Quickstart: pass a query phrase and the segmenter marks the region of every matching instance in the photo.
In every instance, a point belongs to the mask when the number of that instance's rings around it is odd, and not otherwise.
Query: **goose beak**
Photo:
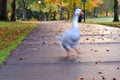
[[[80,15],[83,15],[85,13],[81,11],[80,10]]]

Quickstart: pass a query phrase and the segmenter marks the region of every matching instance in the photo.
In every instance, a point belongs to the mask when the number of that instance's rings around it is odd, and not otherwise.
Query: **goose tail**
[[[56,38],[60,41],[62,41],[62,36],[56,36]]]

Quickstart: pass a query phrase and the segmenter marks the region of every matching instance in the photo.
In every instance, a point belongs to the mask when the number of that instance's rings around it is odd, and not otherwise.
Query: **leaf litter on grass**
[[[16,48],[17,45],[21,43],[21,42],[25,37],[26,35],[27,37],[28,33],[29,33],[38,25],[33,23],[33,24],[26,23],[12,22],[0,22],[0,64],[2,64],[3,60],[4,62],[7,57],[8,56],[9,56],[13,49]]]

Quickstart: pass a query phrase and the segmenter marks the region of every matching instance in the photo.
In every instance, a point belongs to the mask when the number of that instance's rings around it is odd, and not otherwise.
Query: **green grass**
[[[0,65],[3,64],[3,63],[10,54],[21,42],[34,28],[39,24],[37,23],[32,23],[26,22],[28,23],[23,22],[25,23],[21,22],[0,22]]]
[[[120,28],[120,22],[96,22],[92,23],[95,24],[106,25],[112,27]]]
[[[100,18],[92,18],[86,19],[86,23],[94,24],[107,25],[108,26],[120,28],[120,22],[113,22],[113,17],[102,17]]]
[[[86,22],[112,22],[113,21],[113,17],[100,17],[98,18],[90,18],[86,19]]]

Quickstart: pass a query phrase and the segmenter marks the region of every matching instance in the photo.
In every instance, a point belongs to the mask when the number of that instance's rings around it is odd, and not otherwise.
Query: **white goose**
[[[69,49],[73,48],[76,52],[78,55],[79,57],[80,53],[80,52],[77,48],[78,42],[80,38],[80,30],[78,24],[79,15],[85,14],[80,10],[82,9],[75,9],[73,20],[72,24],[72,28],[69,29],[64,32],[63,33],[62,35],[57,38],[59,39],[61,44],[66,51],[67,53],[67,57],[75,56],[71,53],[71,50]]]

